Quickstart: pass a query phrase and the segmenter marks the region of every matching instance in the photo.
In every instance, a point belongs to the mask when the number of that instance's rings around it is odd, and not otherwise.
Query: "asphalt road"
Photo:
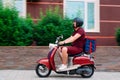
[[[80,76],[76,75],[72,75],[68,76],[68,75],[57,74],[54,72],[52,72],[50,76],[46,78],[39,78],[36,74],[34,70],[0,70],[0,80],[120,80],[120,72],[95,72],[93,76],[90,78],[83,78]]]

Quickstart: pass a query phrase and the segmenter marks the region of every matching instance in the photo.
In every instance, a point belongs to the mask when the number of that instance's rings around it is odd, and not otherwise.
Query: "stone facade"
[[[0,47],[0,67],[1,71],[3,69],[21,70],[25,69],[29,70],[30,69],[35,69],[37,63],[36,63],[40,58],[44,58],[47,57],[47,54],[49,50],[47,46],[32,46],[24,47],[26,46],[21,47],[17,46],[2,46],[4,47]],[[95,51],[93,54],[95,56],[96,70],[97,71],[120,71],[120,47],[114,46],[115,47],[111,46],[107,47],[105,46],[101,46],[103,47],[97,47],[96,53]],[[58,64],[59,64],[60,60],[59,61],[58,55],[55,55],[55,63]]]

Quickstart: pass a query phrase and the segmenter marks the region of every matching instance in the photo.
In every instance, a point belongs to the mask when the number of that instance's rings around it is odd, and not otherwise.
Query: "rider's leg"
[[[65,47],[62,47],[60,51],[62,52],[61,61],[62,59],[62,67],[58,68],[60,69],[64,69],[64,67],[67,67],[68,59],[68,54],[76,54],[82,52],[84,50],[82,48],[78,48],[73,46],[69,46]]]
[[[68,60],[68,56],[67,49],[68,51],[67,47],[63,47],[62,50],[62,61],[63,59],[62,63],[65,65],[67,65]]]
[[[67,68],[68,57],[67,50],[68,50],[67,47],[63,47],[62,50],[62,57],[61,55],[62,60],[62,64],[59,68],[59,70],[61,70]]]
[[[60,46],[58,50],[58,51],[60,59],[62,60],[60,61],[64,61],[62,59],[62,50]]]

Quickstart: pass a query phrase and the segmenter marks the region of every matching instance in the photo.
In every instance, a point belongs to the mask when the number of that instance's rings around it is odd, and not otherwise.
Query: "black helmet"
[[[81,27],[83,24],[83,20],[77,17],[72,20],[75,22],[76,22],[76,27]]]

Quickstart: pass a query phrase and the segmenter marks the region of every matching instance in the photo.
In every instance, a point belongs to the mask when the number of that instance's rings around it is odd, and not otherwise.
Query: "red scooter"
[[[51,49],[49,53],[48,52],[48,57],[46,58],[41,59],[37,61],[38,65],[37,63],[36,70],[36,74],[40,77],[48,77],[50,74],[52,70],[59,74],[66,74],[70,75],[75,74],[81,75],[83,78],[87,78],[91,77],[94,73],[95,66],[94,65],[94,59],[90,53],[87,53],[87,54],[84,52],[79,53],[75,55],[69,55],[68,58],[68,67],[65,69],[61,71],[62,70],[58,70],[55,64],[54,57],[56,53],[58,48],[59,48],[59,45],[58,44],[60,40],[63,36],[59,36],[58,38],[57,36],[56,43],[57,44],[49,44],[49,46]],[[52,45],[52,49],[51,47]]]

